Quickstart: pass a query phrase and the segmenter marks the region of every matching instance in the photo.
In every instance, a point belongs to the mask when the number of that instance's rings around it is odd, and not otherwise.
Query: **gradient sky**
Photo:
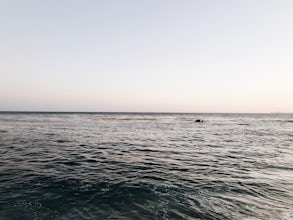
[[[293,0],[125,0],[43,0],[0,0],[0,110],[65,111],[111,111],[176,112],[293,112]]]

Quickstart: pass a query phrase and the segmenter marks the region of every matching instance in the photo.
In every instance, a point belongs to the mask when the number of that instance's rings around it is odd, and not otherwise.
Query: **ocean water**
[[[162,114],[58,113],[0,113],[0,219],[136,219],[185,219],[208,220],[216,219],[249,220],[293,220],[293,115],[263,114]],[[195,123],[195,119],[203,119],[204,123]]]

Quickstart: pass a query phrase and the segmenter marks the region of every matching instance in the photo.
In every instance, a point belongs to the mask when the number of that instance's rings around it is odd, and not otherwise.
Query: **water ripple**
[[[245,220],[293,220],[292,210],[293,204],[293,153],[292,136],[293,130],[292,115],[196,114],[90,114],[83,113],[75,114],[17,114],[1,113],[0,118],[0,219],[154,219],[185,219],[208,220],[218,219]],[[197,118],[204,119],[205,123],[198,124],[193,122]]]

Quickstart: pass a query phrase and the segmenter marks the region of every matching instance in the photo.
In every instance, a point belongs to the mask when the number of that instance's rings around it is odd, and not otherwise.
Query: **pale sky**
[[[110,111],[161,112],[293,112],[293,0],[102,0],[0,0],[0,111]]]

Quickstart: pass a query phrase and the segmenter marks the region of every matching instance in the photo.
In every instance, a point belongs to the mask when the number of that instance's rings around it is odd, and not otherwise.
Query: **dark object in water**
[[[196,119],[198,120],[195,120],[195,122],[199,123],[203,123],[204,121],[200,119]]]

